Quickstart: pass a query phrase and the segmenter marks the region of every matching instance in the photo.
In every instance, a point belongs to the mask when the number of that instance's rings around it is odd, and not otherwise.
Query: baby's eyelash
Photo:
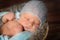
[[[28,20],[30,19],[25,17],[23,18],[26,18]]]
[[[29,20],[28,17],[27,20]]]

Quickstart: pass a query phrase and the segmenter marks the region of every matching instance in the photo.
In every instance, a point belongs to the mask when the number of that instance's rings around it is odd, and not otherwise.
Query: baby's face
[[[36,30],[34,29],[37,29],[40,23],[39,19],[34,15],[33,14],[25,13],[23,14],[22,14],[19,21],[20,21],[20,23],[24,28],[24,30],[32,32]]]

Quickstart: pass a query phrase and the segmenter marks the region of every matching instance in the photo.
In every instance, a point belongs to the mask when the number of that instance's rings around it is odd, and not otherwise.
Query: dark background
[[[60,0],[42,0],[45,4],[48,10],[48,14],[47,14],[49,26],[49,33],[46,40],[60,40]],[[2,8],[3,9],[4,9],[12,5],[19,3],[21,3],[29,1],[30,0],[0,0],[0,12]]]

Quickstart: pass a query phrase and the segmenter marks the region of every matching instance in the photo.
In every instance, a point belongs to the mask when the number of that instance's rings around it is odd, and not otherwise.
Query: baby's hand
[[[14,13],[12,12],[10,12],[6,14],[2,17],[2,22],[5,23],[8,21],[10,21],[14,19],[15,17]]]
[[[8,22],[2,26],[1,31],[2,29],[2,35],[6,35],[10,37],[11,37],[23,31],[23,28],[22,27],[18,22],[14,21],[10,21]]]

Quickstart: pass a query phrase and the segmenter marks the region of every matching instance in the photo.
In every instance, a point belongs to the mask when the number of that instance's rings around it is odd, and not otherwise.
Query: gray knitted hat
[[[46,19],[47,11],[45,5],[41,2],[43,1],[30,1],[26,3],[19,14],[17,11],[17,20],[19,18],[18,15],[20,15],[26,12],[31,14],[32,13],[36,16],[37,16],[41,23],[40,26],[41,26],[45,23]]]

